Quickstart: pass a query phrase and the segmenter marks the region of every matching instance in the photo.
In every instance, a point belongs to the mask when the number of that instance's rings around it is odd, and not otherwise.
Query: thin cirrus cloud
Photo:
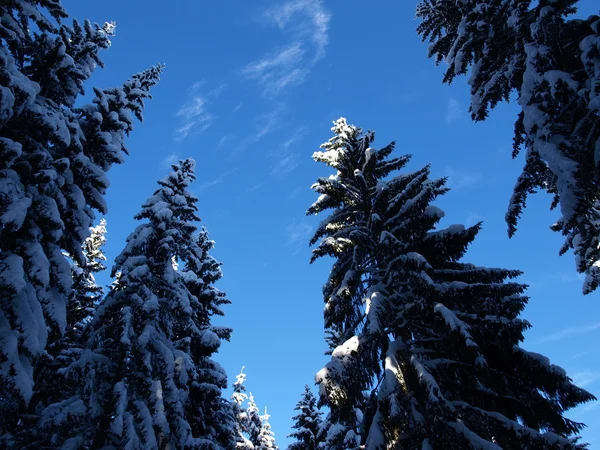
[[[230,155],[230,159],[233,159],[237,157],[251,145],[255,144],[274,131],[280,126],[280,117],[285,109],[285,105],[279,104],[269,112],[261,115],[257,117],[256,122],[257,125],[255,131],[249,134],[234,147]]]
[[[564,329],[552,334],[543,337],[537,341],[538,344],[550,342],[560,341],[575,335],[585,334],[599,330],[600,330],[600,322],[596,323],[577,327],[572,327]]]
[[[228,177],[235,173],[239,169],[236,167],[223,173],[217,177],[211,180],[208,180],[200,184],[196,190],[200,192],[220,184],[224,182]]]
[[[188,98],[178,110],[176,114],[180,122],[180,126],[177,127],[174,132],[174,139],[177,141],[182,141],[191,134],[197,134],[201,133],[211,126],[217,116],[210,112],[208,107],[212,100],[221,94],[226,85],[225,83],[209,90],[205,93],[202,92],[202,87],[206,84],[202,81],[197,81],[190,87]]]
[[[590,385],[594,383],[600,379],[600,372],[584,371],[578,372],[573,374],[571,378],[573,379],[573,383],[578,386],[582,388]]]
[[[180,159],[179,155],[174,152],[169,154],[161,161],[161,168],[165,169],[169,169],[172,165],[177,163]]]
[[[304,220],[294,220],[287,226],[285,231],[287,236],[286,245],[294,247],[293,255],[296,255],[301,249],[303,245],[308,245],[309,239],[311,234],[313,230],[313,226],[311,225],[303,219]]]
[[[453,98],[450,98],[447,103],[446,110],[446,114],[445,118],[447,124],[451,124],[459,120],[464,118],[464,114],[461,105],[459,101]]]
[[[274,97],[288,88],[302,83],[318,61],[324,57],[329,40],[329,23],[331,19],[330,13],[324,9],[323,0],[292,0],[273,7],[263,12],[263,18],[267,24],[277,26],[289,39],[288,43],[247,64],[242,70],[242,74],[250,79],[257,80],[262,87],[264,95]]]
[[[281,178],[290,173],[298,167],[300,163],[300,155],[296,152],[292,151],[293,146],[298,143],[304,134],[302,130],[298,130],[287,140],[280,145],[277,150],[271,153],[270,156],[272,160],[270,171],[271,175]]]
[[[472,172],[467,170],[459,169],[457,170],[450,166],[447,166],[444,171],[443,175],[448,178],[446,186],[454,190],[466,188],[471,188],[475,186],[480,182],[482,178],[482,174],[479,172]]]

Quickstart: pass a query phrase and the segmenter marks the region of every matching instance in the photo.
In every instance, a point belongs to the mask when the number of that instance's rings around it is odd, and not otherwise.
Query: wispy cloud
[[[232,140],[234,136],[230,134],[225,134],[227,135],[223,135],[219,140],[217,144],[217,149],[221,149],[226,143],[231,141]]]
[[[449,166],[444,169],[443,175],[448,178],[446,186],[454,190],[465,188],[469,188],[473,187],[478,184],[482,177],[482,174],[479,172],[473,172],[465,170],[457,169]]]
[[[308,245],[309,236],[310,236],[314,228],[308,223],[303,219],[299,221],[295,220],[287,226],[285,231],[287,236],[287,240],[286,245],[294,247],[294,255],[299,252],[303,245]]]
[[[559,341],[568,338],[575,335],[586,334],[600,329],[600,322],[595,323],[587,325],[583,325],[578,327],[572,327],[564,329],[552,334],[543,337],[537,342],[540,343]]]
[[[227,84],[223,84],[209,90],[204,94],[200,91],[205,84],[205,81],[196,81],[189,90],[188,98],[178,110],[176,116],[180,119],[181,125],[175,129],[174,136],[176,141],[182,141],[191,133],[197,134],[201,133],[211,126],[214,121],[217,117],[207,109],[212,99],[218,97]]]
[[[577,412],[580,413],[586,413],[595,409],[600,406],[600,402],[598,401],[593,401],[577,409]]]
[[[267,183],[263,182],[260,182],[248,188],[247,187],[247,192],[253,192],[259,189]]]
[[[584,280],[586,274],[582,274],[574,272],[570,272],[566,273],[547,274],[546,278],[549,281],[557,281],[563,283],[580,282]]]
[[[480,214],[475,212],[469,211],[466,218],[465,223],[467,227],[474,225],[479,222],[483,220],[484,218],[485,217]]]
[[[450,98],[447,103],[446,110],[446,116],[445,116],[447,124],[451,124],[457,120],[464,118],[464,113],[461,106],[460,102],[454,98]]]
[[[258,142],[266,136],[270,134],[278,128],[281,115],[286,106],[282,104],[279,104],[271,111],[257,117],[256,122],[256,130],[244,138],[238,145],[233,148],[230,158],[234,158],[244,151],[249,146]]]
[[[582,388],[590,385],[600,379],[600,372],[590,371],[584,371],[575,373],[571,377],[574,384]]]
[[[198,186],[197,190],[202,191],[215,186],[224,182],[226,179],[228,177],[234,173],[239,169],[236,167],[221,174],[217,177],[211,180],[206,181]]]
[[[271,153],[271,157],[273,161],[271,167],[271,175],[282,177],[288,174],[297,168],[300,163],[300,158],[298,153],[292,150],[293,146],[305,135],[302,129],[295,131],[294,135],[280,145],[277,150]]]
[[[288,43],[247,64],[241,72],[248,78],[257,80],[262,86],[264,95],[273,97],[289,87],[297,85],[303,82],[317,62],[324,57],[329,40],[328,32],[331,15],[325,8],[322,0],[291,0],[264,11],[263,17],[268,24],[275,25],[288,37]]]
[[[169,154],[161,161],[161,168],[165,169],[169,169],[172,165],[177,163],[180,159],[179,155],[174,152]]]

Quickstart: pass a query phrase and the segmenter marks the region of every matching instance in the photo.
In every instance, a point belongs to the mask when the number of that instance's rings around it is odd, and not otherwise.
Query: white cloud
[[[446,123],[450,124],[464,117],[464,112],[463,114],[462,108],[458,100],[454,99],[455,98],[450,98],[447,103],[446,110]]]
[[[585,274],[573,272],[569,272],[565,273],[560,273],[548,275],[547,278],[552,281],[556,281],[568,283],[573,282],[582,282],[585,278]]]
[[[271,169],[271,175],[282,177],[288,174],[297,168],[300,163],[300,158],[298,153],[292,151],[292,147],[301,139],[304,134],[302,130],[297,130],[293,136],[281,144],[277,150],[271,153],[272,162]]]
[[[539,343],[559,341],[574,335],[585,334],[595,331],[600,329],[600,322],[598,322],[593,324],[576,327],[567,328],[552,334],[543,337],[537,342]]]
[[[574,384],[582,388],[590,385],[600,379],[600,372],[582,371],[583,372],[574,373],[571,377]]]
[[[169,154],[161,161],[161,167],[167,169],[171,167],[172,165],[177,163],[180,159],[179,155],[174,152]]]
[[[289,246],[294,246],[295,248],[293,255],[299,252],[303,245],[308,246],[309,238],[313,230],[313,227],[303,219],[299,221],[295,220],[287,226],[285,231],[287,236],[287,240],[286,244]]]
[[[221,149],[227,142],[231,141],[231,140],[234,136],[230,134],[225,134],[227,135],[223,135],[219,140],[217,145],[217,149]]]
[[[215,178],[211,180],[206,181],[200,185],[197,189],[198,191],[202,191],[209,188],[214,186],[220,184],[225,181],[225,179],[234,173],[239,169],[237,167],[222,173],[222,174]]]
[[[325,10],[322,0],[291,0],[265,11],[263,16],[269,24],[274,24],[285,33],[289,40],[288,44],[281,47],[276,51],[271,51],[261,58],[246,65],[242,72],[248,78],[257,80],[263,88],[263,94],[273,97],[289,87],[297,85],[304,81],[316,63],[325,56],[326,50],[329,40],[328,28],[331,17],[330,13]]]
[[[253,192],[257,190],[266,184],[265,182],[260,182],[248,188],[247,187],[247,192]]]
[[[206,94],[202,94],[200,90],[205,85],[205,81],[196,81],[189,90],[188,100],[177,110],[176,116],[180,118],[181,124],[175,131],[175,140],[180,141],[185,139],[192,132],[199,134],[209,128],[217,117],[209,111],[207,107],[211,100],[217,97],[227,85],[225,83],[208,91]]]
[[[593,401],[579,408],[578,409],[577,411],[581,413],[586,413],[595,409],[600,406],[600,402],[598,401]]]
[[[464,170],[457,170],[450,166],[445,168],[443,175],[448,178],[446,186],[450,188],[455,190],[463,188],[468,188],[473,187],[478,184],[482,177],[482,174],[479,172],[471,172]]]
[[[283,104],[279,104],[271,111],[261,115],[256,119],[257,127],[255,131],[244,138],[233,150],[229,158],[233,158],[237,156],[249,146],[258,142],[266,136],[270,134],[279,127],[279,119],[285,107]]]
[[[474,225],[479,222],[483,220],[484,218],[481,214],[474,212],[469,211],[466,218],[465,223],[466,226],[469,227]]]

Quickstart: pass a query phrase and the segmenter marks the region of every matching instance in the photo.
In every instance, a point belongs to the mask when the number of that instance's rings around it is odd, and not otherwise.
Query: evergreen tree
[[[288,450],[317,450],[321,441],[321,417],[322,413],[318,410],[316,398],[307,384],[300,400],[294,410],[299,412],[293,417],[294,423],[292,427],[295,431],[288,436],[296,440],[288,446]]]
[[[269,421],[270,416],[267,412],[267,408],[265,406],[265,414],[260,417],[261,422],[261,426],[258,438],[259,443],[258,446],[255,446],[255,449],[260,450],[278,450],[278,447],[275,442],[275,437],[274,433],[271,428]]]
[[[473,120],[486,120],[490,108],[503,101],[508,101],[512,92],[517,92],[520,110],[515,126],[513,157],[525,148],[525,166],[516,183],[506,216],[510,237],[514,234],[528,195],[543,189],[555,196],[551,208],[560,206],[561,218],[550,228],[565,235],[565,242],[559,253],[574,250],[578,272],[587,274],[582,291],[588,294],[600,285],[600,205],[599,200],[600,162],[600,86],[597,81],[600,77],[600,16],[593,15],[584,20],[569,18],[576,10],[576,0],[539,1],[527,0],[478,1],[474,0],[422,0],[416,14],[422,21],[417,30],[423,39],[431,42],[429,53],[437,62],[446,61],[448,65],[443,81],[449,83],[458,75],[465,74],[470,70],[471,101],[470,110]]]
[[[103,198],[108,183],[105,174],[112,164],[123,161],[123,139],[132,129],[131,112],[140,119],[144,99],[149,97],[149,89],[156,84],[161,68],[157,67],[133,77],[123,88],[97,92],[92,105],[75,107],[76,100],[83,92],[83,85],[97,66],[102,65],[98,53],[109,46],[114,24],[100,26],[85,22],[81,27],[76,21],[71,28],[61,22],[68,15],[58,0],[21,0],[0,3],[0,166],[0,362],[0,435],[15,428],[14,422],[33,394],[34,368],[48,341],[59,339],[66,329],[67,321],[66,307],[72,285],[70,265],[63,251],[81,266],[85,263],[81,245],[89,235],[95,210],[105,213],[106,208]]]
[[[235,434],[236,448],[239,450],[250,450],[254,448],[253,444],[247,437],[249,429],[249,422],[247,409],[244,406],[244,402],[248,401],[248,396],[246,393],[246,389],[243,384],[246,379],[246,374],[243,372],[244,368],[243,366],[236,378],[236,381],[233,385],[233,393],[231,397],[233,411],[235,423]]]
[[[324,289],[325,321],[332,350],[330,362],[317,375],[322,403],[331,409],[325,424],[328,431],[324,448],[329,450],[357,448],[357,437],[366,450],[444,448],[451,442],[454,448],[554,449],[579,448],[573,437],[584,425],[563,417],[565,411],[595,397],[574,385],[564,371],[539,354],[528,352],[518,346],[529,324],[518,316],[526,305],[525,286],[510,280],[520,275],[520,271],[479,267],[460,260],[480,229],[480,224],[468,228],[458,225],[435,228],[445,213],[430,203],[446,191],[444,179],[430,180],[428,167],[406,175],[394,173],[408,162],[409,157],[390,158],[394,143],[380,149],[371,148],[375,135],[338,119],[332,129],[335,135],[312,157],[336,170],[336,175],[318,179],[313,188],[320,196],[307,212],[313,215],[332,208],[334,212],[319,225],[311,242],[320,241],[313,254],[313,260],[328,254],[336,260]]]
[[[230,404],[222,398],[222,389],[226,387],[226,373],[211,357],[218,349],[223,338],[228,340],[231,330],[210,325],[210,317],[219,305],[207,305],[207,299],[217,292],[208,280],[201,279],[202,269],[212,265],[213,259],[204,251],[212,246],[205,241],[206,233],[195,236],[197,216],[196,198],[187,189],[194,178],[195,161],[188,159],[173,166],[173,171],[158,183],[160,187],[144,204],[136,219],[145,221],[128,237],[126,247],[116,259],[113,273],[120,271],[119,289],[111,291],[99,307],[90,325],[86,328],[87,348],[67,372],[67,378],[76,380],[81,388],[78,395],[48,407],[43,413],[40,425],[49,435],[50,444],[58,447],[62,442],[70,448],[103,448],[113,446],[132,449],[192,448],[213,449],[234,449],[233,414]],[[180,267],[176,270],[173,263],[174,257]],[[225,302],[219,292],[220,304]]]
[[[44,434],[38,435],[36,429],[40,419],[40,413],[50,404],[61,401],[75,394],[76,386],[67,382],[62,374],[67,367],[75,360],[82,351],[80,339],[84,327],[91,319],[96,308],[102,297],[103,289],[96,284],[94,274],[107,269],[104,265],[106,258],[101,250],[105,243],[106,222],[103,218],[98,225],[91,228],[91,235],[86,240],[83,246],[85,265],[81,266],[77,263],[73,263],[71,269],[73,284],[67,311],[67,327],[66,332],[63,336],[51,341],[36,363],[34,392],[27,409],[20,415],[17,426],[10,435],[5,437],[8,445],[19,448],[32,444],[38,445]]]
[[[250,442],[252,442],[254,449],[260,449],[262,444],[261,439],[261,433],[263,426],[263,424],[259,410],[256,404],[251,392],[248,399],[248,405],[246,409],[247,417],[247,431]]]
[[[83,248],[85,263],[82,267],[77,263],[73,264],[71,270],[73,281],[71,294],[67,311],[67,324],[68,330],[74,335],[69,338],[73,341],[77,340],[84,326],[92,317],[96,307],[100,301],[103,295],[103,288],[97,284],[93,273],[98,273],[106,269],[104,263],[107,259],[102,252],[102,248],[106,242],[106,220],[102,219],[98,225],[91,228],[91,234],[85,241]]]

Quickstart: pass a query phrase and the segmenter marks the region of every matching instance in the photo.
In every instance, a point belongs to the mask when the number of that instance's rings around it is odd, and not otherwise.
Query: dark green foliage
[[[445,61],[449,65],[443,80],[449,84],[456,76],[470,72],[471,100],[470,110],[473,120],[485,120],[491,108],[500,102],[508,101],[512,93],[517,93],[520,111],[515,124],[513,158],[525,150],[525,166],[516,183],[506,216],[509,234],[514,235],[529,194],[543,189],[554,196],[551,208],[559,206],[561,217],[551,228],[565,236],[565,242],[559,253],[574,250],[577,271],[587,274],[582,291],[586,294],[596,289],[600,283],[600,206],[598,202],[600,181],[600,88],[597,81],[600,77],[600,16],[594,15],[582,20],[568,17],[576,11],[576,0],[541,1],[525,0],[422,0],[417,9],[417,17],[422,20],[417,30],[424,40],[430,40],[429,55],[438,62]]]
[[[391,158],[393,143],[380,150],[371,147],[375,136],[339,119],[333,129],[335,135],[313,158],[337,170],[334,176],[319,179],[312,188],[321,195],[308,211],[314,214],[333,208],[331,215],[321,223],[312,242],[319,242],[313,256],[331,255],[335,261],[325,289],[325,324],[330,334],[331,360],[317,375],[322,403],[331,409],[325,423],[327,435],[323,449],[358,448],[357,441],[367,449],[397,449],[446,448],[451,441],[456,449],[494,443],[503,448],[577,448],[570,438],[584,426],[565,417],[563,412],[595,397],[572,384],[565,372],[542,356],[518,347],[529,324],[518,317],[526,304],[525,285],[510,281],[521,274],[513,270],[486,268],[462,262],[462,256],[479,231],[480,223],[468,228],[461,225],[437,228],[444,213],[430,203],[447,191],[444,179],[429,180],[429,168],[398,175],[391,172],[405,165],[409,158]]]

